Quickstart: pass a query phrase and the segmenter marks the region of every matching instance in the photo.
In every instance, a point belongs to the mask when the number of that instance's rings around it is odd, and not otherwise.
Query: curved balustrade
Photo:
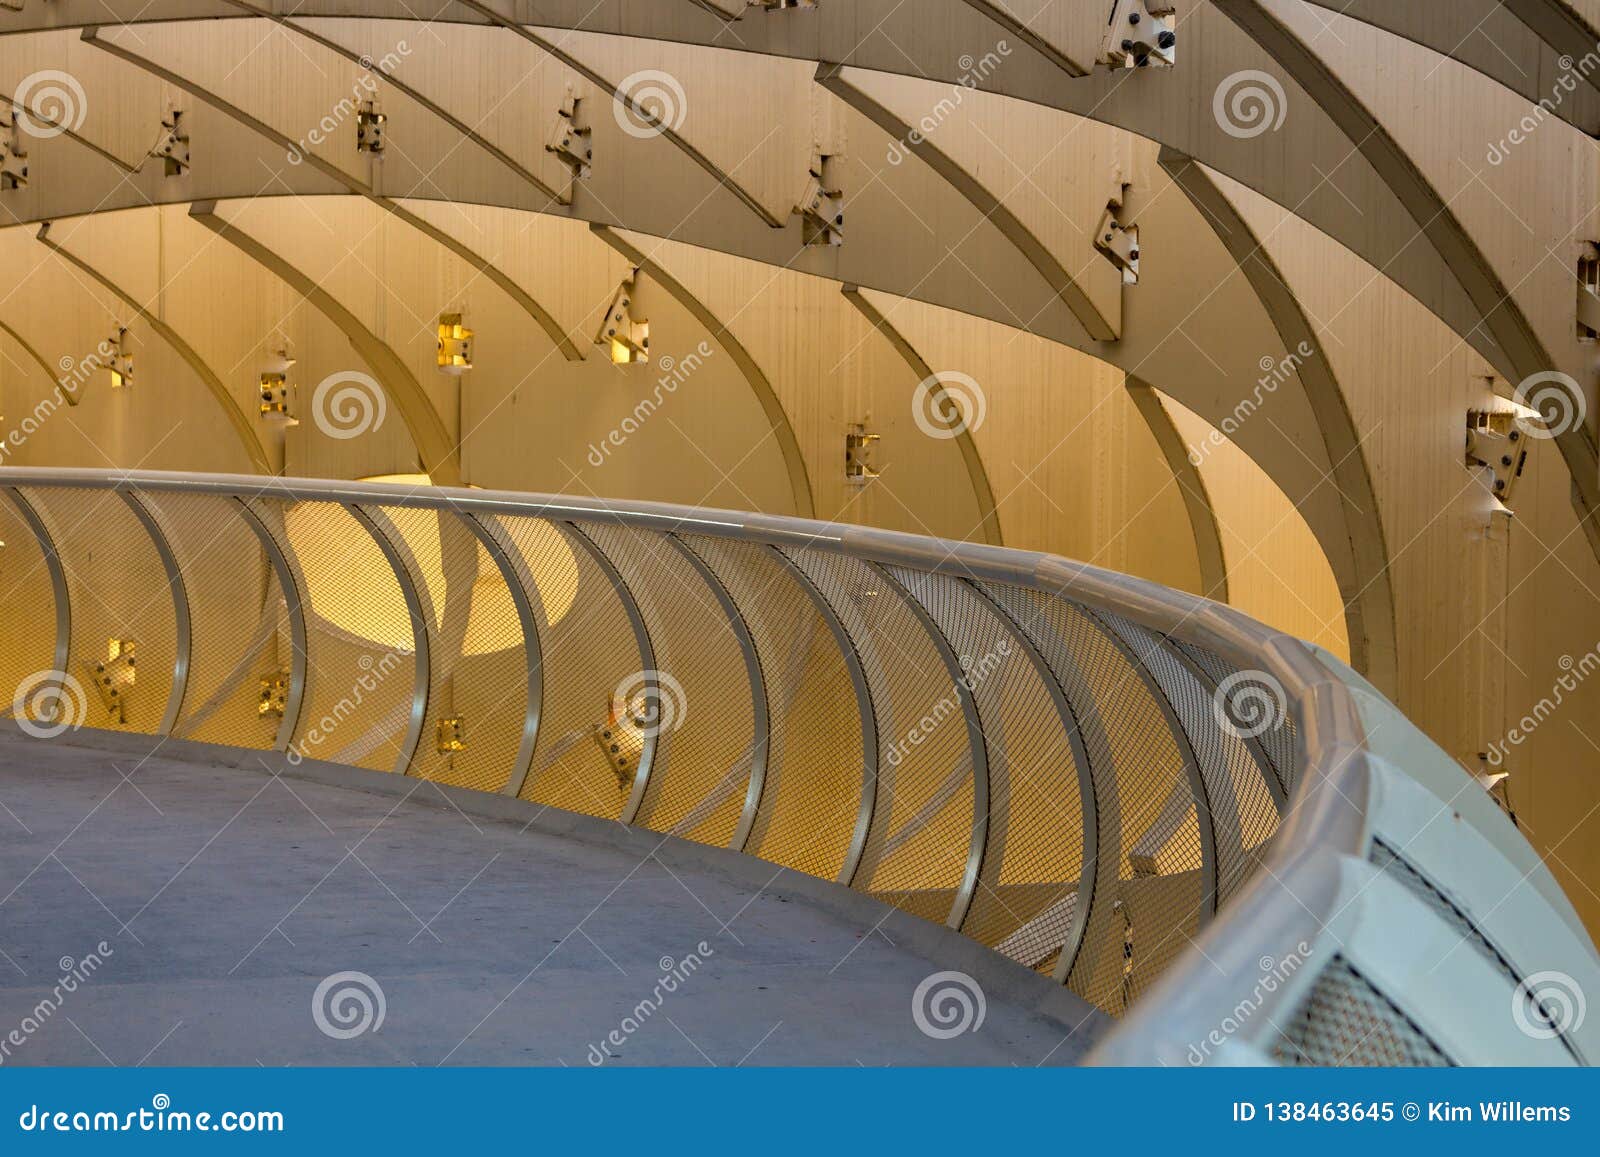
[[[43,470],[0,470],[0,568],[8,598],[0,677],[16,688],[17,725],[44,735],[82,724],[267,750],[518,797],[739,851],[832,881],[968,935],[1124,1020],[1096,1054],[1113,1063],[1575,1063],[1600,1056],[1600,1019],[1569,1015],[1557,990],[1600,992],[1600,966],[1575,914],[1535,855],[1484,793],[1359,677],[1333,659],[1218,604],[1053,557],[830,524],[655,505],[353,483]]]

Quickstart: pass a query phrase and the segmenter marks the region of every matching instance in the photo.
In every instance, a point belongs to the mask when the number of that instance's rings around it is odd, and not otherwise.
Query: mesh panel
[[[832,552],[801,549],[790,554],[837,612],[860,657],[871,692],[879,743],[875,802],[867,840],[853,885],[885,902],[939,923],[948,919],[966,866],[973,811],[972,753],[955,685],[945,662],[915,614],[889,583],[864,562]]]
[[[986,744],[989,771],[988,826],[979,883],[961,931],[1032,967],[1051,966],[1066,937],[1083,865],[1083,815],[1077,770],[1063,719],[1045,683],[1006,620],[972,587],[955,579],[890,568],[897,579],[920,602],[954,648],[977,705]]]
[[[167,574],[149,534],[119,493],[111,491],[29,487],[24,493],[46,525],[66,571],[72,616],[68,671],[82,685],[85,725],[153,734],[159,732],[171,690],[176,648],[174,604]]]
[[[260,502],[257,511],[287,551],[300,593],[307,633],[307,680],[291,750],[301,756],[389,772],[399,763],[411,713],[416,668],[411,619],[400,584],[378,544],[359,521],[339,504],[327,502],[287,502],[274,499]]]
[[[751,628],[767,690],[771,728],[768,769],[756,818],[744,850],[761,858],[824,878],[835,879],[843,866],[855,826],[863,782],[863,725],[846,660],[815,602],[776,551],[767,547],[694,536],[683,540],[703,558],[726,586]]]
[[[1317,979],[1308,997],[1280,1035],[1272,1053],[1280,1063],[1292,1066],[1356,1067],[1443,1067],[1452,1064],[1438,1047],[1413,1022],[1341,957],[1336,957]]]
[[[1207,794],[1217,859],[1217,900],[1219,905],[1236,894],[1249,878],[1266,841],[1275,833],[1279,817],[1262,769],[1238,735],[1224,728],[1215,695],[1159,636],[1145,628],[1114,615],[1102,613],[1098,616],[1125,641],[1139,661],[1148,669],[1183,726],[1196,757]]]
[[[0,630],[0,716],[12,718],[19,694],[26,697],[41,684],[35,676],[55,669],[56,625],[55,596],[51,573],[34,533],[8,496],[0,495],[0,574],[0,603],[10,609],[4,632]]]
[[[515,549],[541,635],[543,695],[537,747],[520,798],[610,819],[619,819],[629,798],[638,767],[635,751],[625,769],[614,765],[604,733],[618,722],[612,715],[618,693],[638,688],[644,663],[627,610],[611,578],[596,559],[596,546],[568,525],[533,517],[495,516]]]
[[[1107,1011],[1117,1014],[1186,946],[1198,927],[1201,892],[1201,845],[1185,758],[1148,676],[1131,661],[1125,645],[1075,603],[1022,588],[993,584],[986,588],[1026,634],[1044,658],[1075,711],[1094,781],[1098,862],[1094,897],[1082,943],[1067,979],[1073,990]]]
[[[743,808],[754,760],[755,713],[745,657],[733,624],[718,597],[686,553],[657,533],[596,524],[588,532],[610,557],[635,594],[650,633],[658,670],[675,679],[682,692],[681,708],[660,735],[653,769],[635,824],[722,847],[732,839]]]
[[[1298,774],[1295,725],[1286,703],[1279,703],[1279,709],[1272,718],[1272,723],[1256,736],[1256,742],[1265,754],[1285,796],[1290,794]],[[1172,643],[1203,672],[1214,686],[1227,686],[1230,679],[1238,675],[1240,670],[1205,648],[1173,639]]]
[[[191,623],[191,651],[187,685],[174,736],[258,750],[272,747],[282,715],[272,710],[273,698],[261,696],[280,678],[287,681],[291,668],[286,611],[270,559],[233,499],[219,496],[177,493],[141,494],[167,540],[183,577]]]
[[[527,703],[527,659],[520,619],[497,564],[460,516],[450,512],[407,508],[382,508],[373,517],[398,546],[424,607],[430,646],[430,682],[427,710],[410,773],[430,780],[492,792],[502,791],[520,748]]]

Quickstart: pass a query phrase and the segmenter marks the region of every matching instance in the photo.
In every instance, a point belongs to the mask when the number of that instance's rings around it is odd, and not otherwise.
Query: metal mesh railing
[[[1458,1058],[1339,928],[1361,899],[1324,888],[1332,868],[1304,882],[1314,853],[1389,867],[1425,920],[1471,941],[1470,959],[1510,986],[1531,970],[1492,951],[1468,899],[1447,895],[1374,833],[1364,802],[1380,770],[1350,686],[1307,648],[1212,603],[1056,559],[797,520],[479,492],[173,475],[10,471],[0,478],[0,589],[13,612],[0,646],[0,677],[18,690],[7,713],[37,735],[85,725],[286,753],[507,795],[739,851],[848,886],[913,915],[948,925],[1119,1017],[1157,1001],[1192,1029],[1196,991],[1254,967],[1253,931],[1325,911],[1311,937],[1334,945],[1315,963],[1274,964],[1276,1015],[1250,1055],[1290,1063],[1442,1063]],[[1393,726],[1408,757],[1434,757],[1403,720]],[[1569,1033],[1560,1044],[1581,1060],[1584,1044]]]

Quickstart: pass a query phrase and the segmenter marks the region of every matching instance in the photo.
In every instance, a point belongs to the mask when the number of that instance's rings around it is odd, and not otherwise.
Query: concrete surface
[[[0,1065],[660,1064],[1023,1065],[1073,1063],[1106,1022],[1061,988],[950,932],[883,907],[870,899],[745,857],[513,801],[392,777],[178,743],[84,731],[46,742],[0,731]],[[943,1039],[922,1032],[912,1014],[917,986],[941,970],[963,970],[984,995],[982,1024]],[[319,1029],[313,998],[328,976],[365,972],[383,993],[383,1023],[342,1038]],[[324,1002],[322,1022],[336,1033],[362,1026],[357,1002]]]

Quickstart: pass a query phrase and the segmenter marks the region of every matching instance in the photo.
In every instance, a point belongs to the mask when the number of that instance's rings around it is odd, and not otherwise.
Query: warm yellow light
[[[611,360],[616,364],[630,364],[633,360],[633,350],[627,343],[617,338],[613,338],[610,345],[611,353]]]

